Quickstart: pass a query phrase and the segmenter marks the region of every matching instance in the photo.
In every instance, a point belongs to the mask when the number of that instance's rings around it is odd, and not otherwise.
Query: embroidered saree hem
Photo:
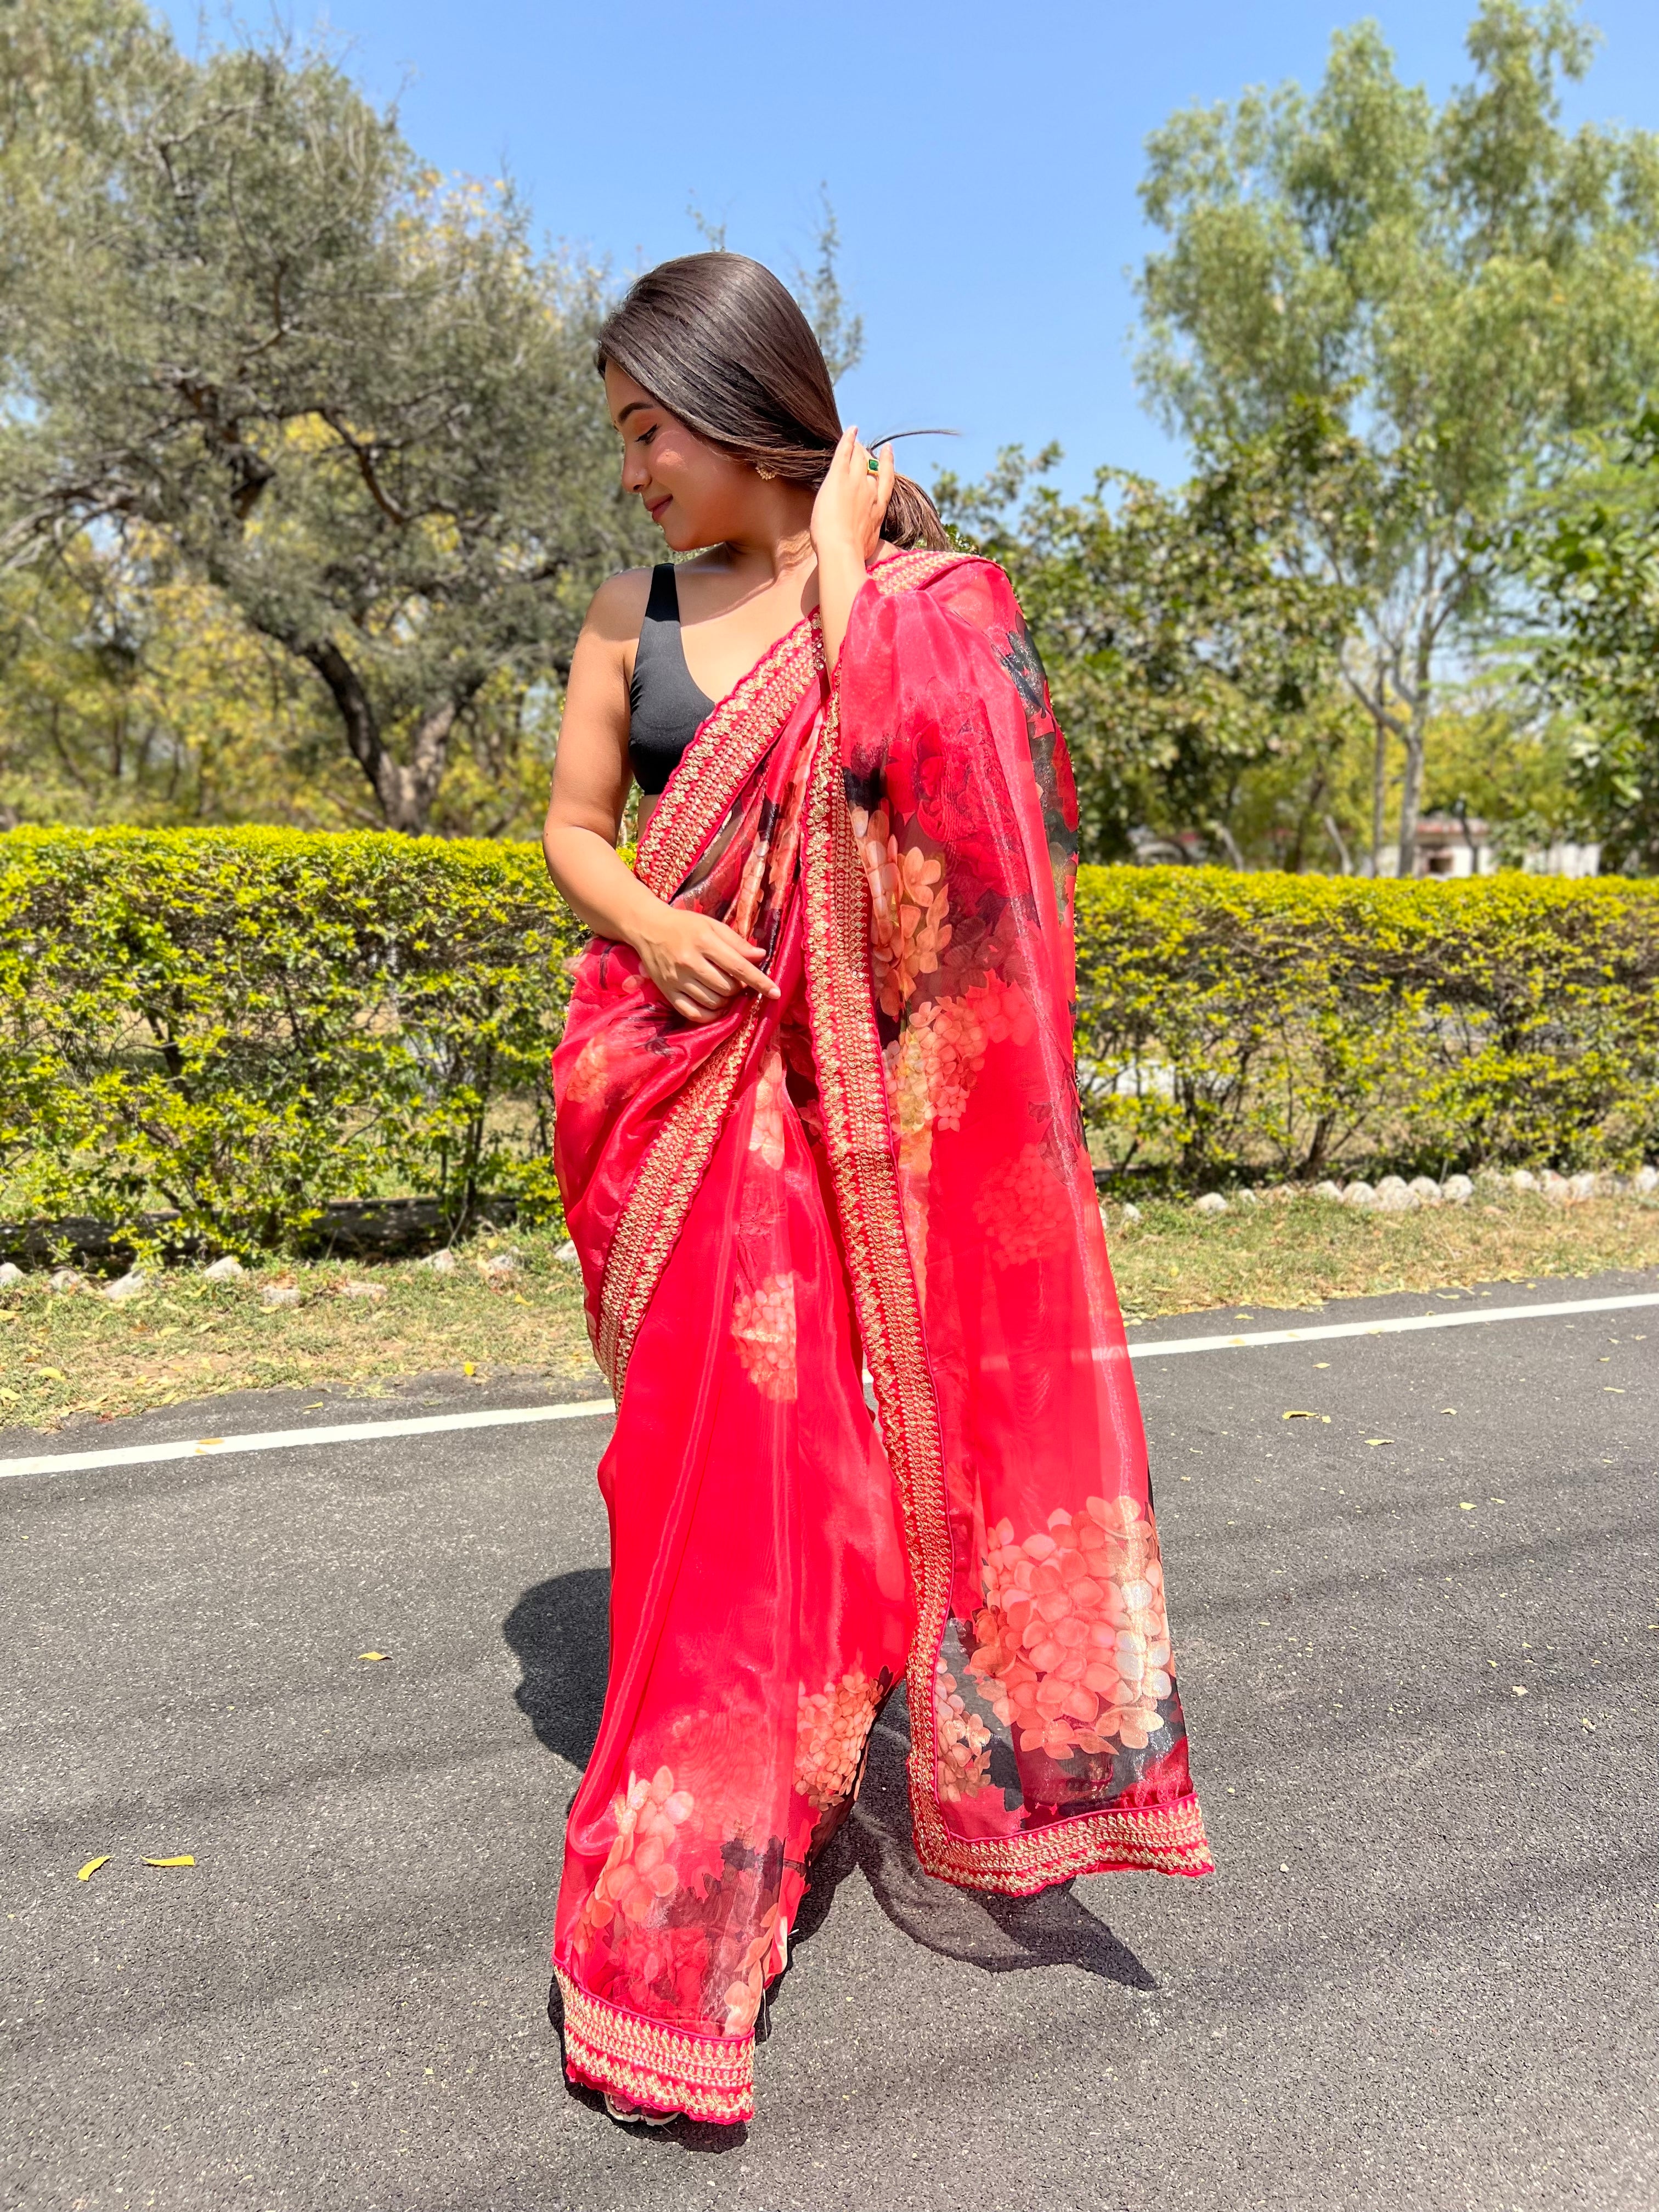
[[[555,1969],[563,2008],[566,2068],[571,2077],[656,2113],[683,2113],[694,2119],[732,2125],[754,2117],[754,2035],[716,2039],[696,2035],[642,2017],[592,1997],[563,1972]]]
[[[1197,1878],[1214,1871],[1201,1814],[1195,1797],[1173,1806],[1140,1812],[1108,1812],[1057,1822],[1052,1829],[1036,1831],[1012,1842],[988,1845],[935,1831],[918,1837],[918,1862],[929,1875],[957,1886],[1020,1897],[1082,1875],[1135,1870]]]

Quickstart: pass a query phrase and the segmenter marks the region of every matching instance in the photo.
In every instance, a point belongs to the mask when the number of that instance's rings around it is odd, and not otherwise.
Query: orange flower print
[[[618,1832],[595,1885],[588,1909],[594,1927],[605,1927],[619,1914],[626,1920],[642,1923],[657,1905],[675,1894],[680,1878],[674,1863],[682,1830],[696,1812],[695,1800],[690,1791],[676,1788],[672,1770],[664,1765],[650,1780],[630,1775],[627,1792],[612,1808]]]
[[[646,2006],[665,2000],[694,2014],[710,1960],[707,1936],[697,1928],[665,1924],[678,1893],[689,1888],[700,1896],[723,1863],[720,1838],[705,1834],[691,1792],[676,1786],[674,1773],[665,1765],[650,1779],[630,1775],[627,1791],[611,1808],[618,1832],[573,1936],[596,1987],[618,2002]]]
[[[611,1037],[603,1029],[593,1035],[580,1051],[564,1083],[564,1098],[568,1103],[585,1103],[600,1097],[605,1090],[611,1054]]]
[[[929,1031],[912,1022],[884,1048],[884,1059],[890,1108],[901,1168],[926,1176],[931,1164],[931,1132],[935,1117],[930,1096]]]
[[[1003,1267],[1057,1255],[1073,1236],[1073,1220],[1066,1188],[1042,1146],[1027,1144],[1013,1161],[988,1175],[975,1200],[975,1213],[989,1238],[992,1263]]]
[[[1091,1498],[1080,1514],[1056,1510],[1046,1528],[1017,1541],[1006,1519],[991,1532],[983,1574],[985,1605],[975,1621],[975,1648],[969,1663],[999,1719],[1013,1729],[1020,1748],[1063,1761],[1079,1752],[1096,1757],[1115,1749],[1143,1750],[1162,1725],[1157,1706],[1172,1694],[1171,1655],[1156,1530],[1136,1500]]]
[[[775,1170],[781,1170],[785,1156],[785,1123],[784,1119],[785,1073],[781,1054],[775,1049],[764,1064],[757,1079],[748,1148],[751,1154],[758,1154],[766,1166]]]
[[[769,1906],[759,1923],[757,1932],[737,1957],[734,1976],[724,1991],[725,2014],[722,2031],[728,2035],[747,2035],[757,2016],[766,1981],[782,1969],[787,1954],[787,1935],[779,1905]]]
[[[878,1683],[860,1672],[851,1671],[811,1694],[802,1684],[799,1695],[793,1788],[815,1811],[822,1811],[841,1802],[852,1790],[882,1692]]]
[[[935,1714],[938,1744],[939,1795],[941,1802],[954,1802],[976,1794],[986,1786],[989,1778],[991,1731],[967,1706],[953,1675],[940,1660],[936,1666]]]
[[[795,1356],[796,1323],[793,1274],[784,1273],[767,1277],[754,1291],[738,1294],[733,1302],[731,1331],[741,1364],[761,1395],[775,1402],[793,1402],[797,1394]]]
[[[740,935],[747,939],[755,923],[766,887],[769,842],[757,836],[747,857],[729,918],[731,926]]]
[[[949,897],[943,859],[926,856],[919,848],[901,848],[890,830],[884,805],[872,811],[854,808],[850,817],[871,891],[873,963],[881,1007],[890,1015],[896,1017],[922,977],[936,973],[952,933],[948,916]]]
[[[934,1126],[947,1131],[959,1130],[969,1093],[992,1044],[1011,1038],[1020,1044],[1029,1041],[1034,1024],[1030,1005],[1020,988],[993,975],[965,993],[924,1000],[908,1011],[900,1036],[884,1048],[890,1103],[898,1138],[901,1164],[927,1169],[932,1145],[927,1133]]]

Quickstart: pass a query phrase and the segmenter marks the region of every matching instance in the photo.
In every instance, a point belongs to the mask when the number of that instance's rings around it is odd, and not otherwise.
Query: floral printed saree
[[[767,1984],[781,1972],[813,1857],[851,1807],[872,1723],[897,1683],[905,1684],[915,1847],[932,1875],[1014,1894],[1101,1869],[1210,1870],[1174,1677],[1142,1428],[1085,1142],[1071,1059],[1075,793],[1040,665],[1001,570],[956,554],[904,553],[880,562],[859,597],[833,685],[814,617],[783,638],[702,725],[640,841],[638,875],[665,900],[718,916],[767,951],[778,1000],[742,994],[708,1027],[677,1018],[626,946],[596,940],[583,956],[555,1072],[557,1175],[586,1285],[589,1328],[620,1409],[599,1474],[613,1540],[611,1672],[600,1731],[569,1819],[554,1947],[569,2075],[647,2108],[731,2124],[752,2116],[754,2027]]]

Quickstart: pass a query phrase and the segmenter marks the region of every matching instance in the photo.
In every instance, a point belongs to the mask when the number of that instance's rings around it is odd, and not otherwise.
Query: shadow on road
[[[606,1569],[592,1568],[570,1571],[535,1585],[524,1594],[503,1621],[503,1636],[520,1664],[521,1678],[514,1697],[544,1746],[578,1769],[584,1769],[592,1753],[602,1712],[608,1668],[610,1574]]]
[[[1063,1885],[1024,1899],[963,1890],[930,1877],[917,1865],[911,1842],[905,1771],[908,1724],[902,1689],[888,1705],[873,1734],[857,1807],[818,1861],[793,1936],[792,1953],[811,1942],[827,1917],[837,1887],[855,1869],[863,1874],[879,1905],[893,1924],[928,1949],[993,1973],[1066,1965],[1128,1987],[1151,1990],[1157,1983],[1137,1957]],[[609,1648],[609,1575],[594,1567],[555,1577],[526,1590],[503,1623],[503,1633],[521,1668],[515,1699],[543,1744],[574,1766],[584,1766],[592,1753],[603,1707]]]

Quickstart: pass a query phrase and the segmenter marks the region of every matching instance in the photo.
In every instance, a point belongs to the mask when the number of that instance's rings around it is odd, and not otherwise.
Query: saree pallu
[[[813,618],[783,638],[702,725],[656,807],[636,856],[639,877],[665,901],[720,918],[765,951],[778,1000],[741,994],[707,1027],[678,1020],[628,947],[596,940],[582,957],[555,1068],[556,1172],[586,1287],[589,1328],[620,1409],[599,1474],[613,1541],[611,1674],[597,1744],[570,1813],[554,1945],[569,2075],[649,2108],[731,2123],[752,2116],[754,2027],[767,1984],[781,1969],[813,1856],[851,1807],[874,1718],[901,1680],[909,1716],[909,1798],[920,1863],[945,1881],[1017,1894],[1102,1869],[1210,1870],[1175,1680],[1141,1423],[1084,1137],[1071,1053],[1076,796],[1041,668],[1002,571],[967,556],[908,552],[878,564],[857,601],[833,686]]]

